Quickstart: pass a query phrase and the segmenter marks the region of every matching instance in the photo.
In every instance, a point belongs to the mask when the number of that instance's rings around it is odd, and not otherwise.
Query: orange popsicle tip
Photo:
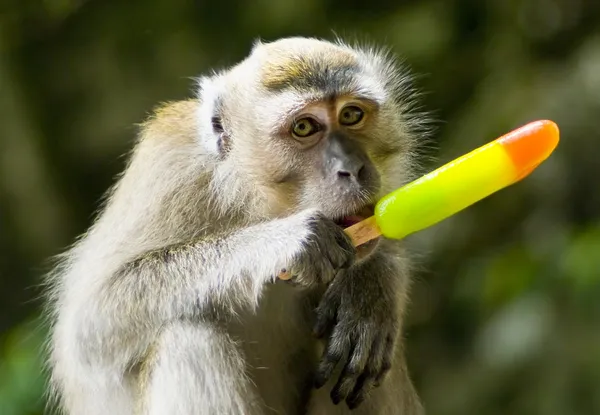
[[[510,157],[514,165],[517,176],[517,180],[524,178],[530,173],[551,154],[558,144],[559,140],[559,131],[558,127],[553,121],[546,120],[532,122],[505,135],[497,139]]]

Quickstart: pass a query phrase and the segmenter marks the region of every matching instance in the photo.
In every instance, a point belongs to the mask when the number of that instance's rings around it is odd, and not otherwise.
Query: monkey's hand
[[[332,220],[317,211],[309,210],[299,214],[300,225],[303,229],[300,233],[305,235],[299,251],[293,258],[288,270],[292,277],[291,281],[305,287],[313,286],[313,284],[328,283],[337,275],[339,271],[350,267],[355,262],[356,251],[349,236]]]
[[[370,259],[338,275],[327,289],[317,309],[317,318],[314,331],[318,338],[328,337],[328,341],[316,374],[315,387],[320,388],[327,383],[338,363],[347,355],[339,379],[329,395],[335,405],[345,399],[349,409],[354,409],[363,402],[373,388],[379,386],[390,369],[401,322],[401,317],[398,302],[399,291],[395,283],[399,278],[393,267],[386,266],[387,258],[374,254]]]

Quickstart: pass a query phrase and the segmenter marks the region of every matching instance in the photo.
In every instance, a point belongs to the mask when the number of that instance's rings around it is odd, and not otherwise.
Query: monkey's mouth
[[[374,215],[374,205],[366,205],[354,213],[345,216],[335,221],[337,225],[345,229],[354,225]],[[375,249],[378,245],[380,238],[375,238],[357,247],[357,258],[361,260],[369,256]]]
[[[336,224],[344,229],[354,225],[374,215],[374,205],[368,205],[363,207],[357,211],[351,214],[342,217],[334,221]]]

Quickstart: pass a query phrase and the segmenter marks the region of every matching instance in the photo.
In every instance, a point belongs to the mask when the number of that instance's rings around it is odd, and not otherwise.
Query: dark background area
[[[382,1],[292,0],[221,1],[164,0],[146,1],[0,0],[0,414],[31,415],[43,413],[44,380],[39,353],[45,334],[39,323],[39,283],[48,258],[64,250],[90,223],[100,198],[123,166],[138,124],[159,102],[190,97],[195,75],[236,62],[247,54],[255,37],[271,40],[288,35],[332,37],[332,31],[389,45],[419,74],[418,83],[426,92],[423,105],[439,120],[435,138],[438,156],[426,165],[428,171],[533,119],[553,119],[561,128],[561,143],[552,157],[524,181],[494,195],[437,226],[408,238],[419,264],[407,326],[409,367],[431,415],[486,414],[568,415],[600,413],[600,79],[600,0],[543,0],[501,1],[461,0]]]

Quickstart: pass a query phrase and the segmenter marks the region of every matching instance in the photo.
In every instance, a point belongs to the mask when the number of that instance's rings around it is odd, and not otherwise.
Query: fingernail
[[[314,385],[315,389],[319,389],[325,385],[326,381],[326,380],[322,374],[317,374],[314,380]]]
[[[330,396],[334,405],[338,405],[341,399],[339,389],[335,389],[331,392]]]
[[[354,399],[352,400],[347,400],[346,403],[349,409],[351,410],[355,409],[359,406],[362,401],[363,400]]]

